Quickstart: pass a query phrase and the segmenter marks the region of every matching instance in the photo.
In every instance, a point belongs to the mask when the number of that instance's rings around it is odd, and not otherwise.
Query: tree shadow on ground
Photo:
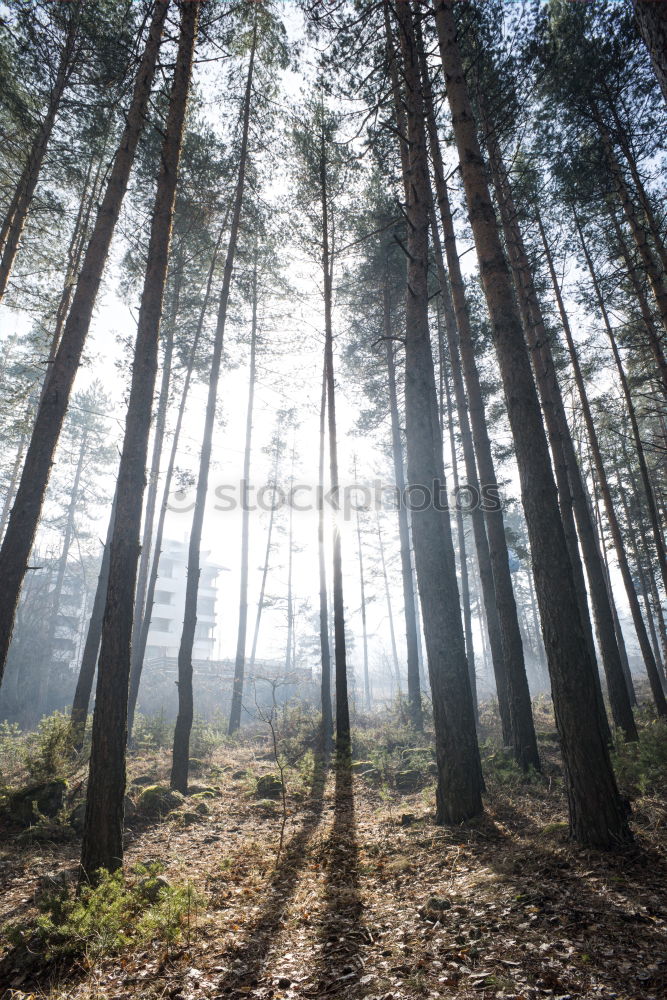
[[[505,912],[503,934],[520,942],[524,936],[530,942],[512,957],[520,960],[520,971],[538,987],[573,993],[584,984],[591,994],[598,994],[602,983],[606,989],[622,990],[630,983],[633,998],[655,997],[667,988],[667,969],[654,963],[667,952],[667,861],[661,853],[641,842],[613,853],[583,849],[567,840],[567,824],[551,824],[541,827],[509,803],[493,802],[493,817],[487,814],[479,831],[470,826],[466,849],[483,865],[495,870],[504,886],[510,887],[509,903]],[[571,957],[562,962],[561,949],[571,949]],[[495,819],[507,825],[512,833],[500,829]],[[529,943],[538,939],[542,946]]]
[[[272,945],[281,929],[282,923],[298,885],[300,874],[308,859],[308,846],[322,818],[324,807],[324,796],[327,774],[327,759],[318,755],[315,762],[314,776],[309,792],[310,812],[300,827],[285,843],[266,891],[266,901],[249,926],[245,930],[241,941],[225,952],[225,960],[234,966],[219,980],[218,991],[228,996],[247,996],[248,989],[257,985]]]
[[[346,756],[337,761],[335,779],[335,809],[332,830],[324,848],[325,868],[324,911],[318,936],[321,958],[315,975],[316,991],[307,995],[351,998],[367,993],[359,983],[363,971],[362,948],[369,940],[362,918],[363,907],[359,886],[359,869],[351,760]]]

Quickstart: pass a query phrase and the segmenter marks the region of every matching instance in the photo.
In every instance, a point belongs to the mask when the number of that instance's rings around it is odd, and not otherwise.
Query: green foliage
[[[506,787],[515,788],[532,782],[537,777],[537,773],[532,768],[525,772],[514,759],[511,751],[505,748],[499,747],[487,741],[480,746],[484,775],[489,783],[496,783]]]
[[[171,746],[173,738],[173,727],[165,717],[162,709],[157,715],[144,715],[136,712],[133,730],[133,742],[139,750],[150,750],[165,749]]]
[[[7,926],[4,931],[13,945],[27,947],[42,954],[48,962],[86,957],[90,960],[119,953],[129,948],[155,941],[161,941],[170,945],[190,935],[196,924],[196,918],[206,900],[189,885],[171,885],[159,876],[162,869],[158,862],[149,866],[139,865],[132,870],[126,883],[121,872],[109,873],[103,872],[97,885],[83,887],[78,895],[66,887],[45,897],[40,904],[41,914],[32,922]]]
[[[654,719],[640,729],[640,741],[632,743],[625,742],[620,732],[616,733],[613,759],[619,787],[624,794],[633,797],[655,793],[664,789],[667,776],[667,722],[663,719]]]
[[[56,712],[42,719],[25,752],[24,763],[30,779],[35,782],[41,782],[62,777],[69,772],[74,751],[70,718],[62,713]]]

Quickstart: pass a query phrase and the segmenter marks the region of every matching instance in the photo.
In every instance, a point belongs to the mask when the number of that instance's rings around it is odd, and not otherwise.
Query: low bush
[[[7,939],[13,945],[41,955],[48,964],[84,958],[90,961],[155,941],[169,945],[192,936],[205,899],[189,885],[172,885],[160,876],[161,866],[157,863],[147,866],[139,865],[132,869],[125,882],[121,872],[104,873],[96,886],[84,886],[78,893],[66,885],[40,900],[40,914],[34,921],[14,924],[3,929]]]

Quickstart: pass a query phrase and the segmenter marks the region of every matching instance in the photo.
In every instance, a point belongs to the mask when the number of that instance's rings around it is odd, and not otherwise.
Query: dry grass
[[[528,782],[493,760],[487,771],[486,815],[480,822],[452,830],[433,826],[433,787],[406,795],[343,770],[336,774],[306,767],[288,769],[288,818],[283,851],[277,855],[282,809],[258,808],[252,795],[253,779],[232,777],[244,768],[254,777],[273,770],[267,738],[258,734],[218,748],[196,783],[216,785],[220,793],[207,801],[211,813],[190,827],[168,822],[131,821],[127,833],[127,865],[161,859],[169,882],[190,882],[208,898],[184,945],[169,949],[157,942],[136,954],[81,963],[58,979],[53,970],[26,971],[16,954],[5,955],[2,989],[14,1000],[47,995],[51,1000],[107,998],[198,1000],[205,998],[363,998],[369,1000],[454,996],[464,998],[603,998],[607,1000],[658,1000],[667,994],[667,879],[665,798],[654,793],[635,803],[636,848],[616,856],[584,851],[568,843],[558,758],[547,709],[540,710],[545,776]],[[0,923],[28,919],[35,911],[33,894],[38,878],[76,865],[79,843],[21,845],[8,835],[0,857]],[[169,756],[163,750],[131,759],[131,776],[150,775],[156,782],[168,778]]]

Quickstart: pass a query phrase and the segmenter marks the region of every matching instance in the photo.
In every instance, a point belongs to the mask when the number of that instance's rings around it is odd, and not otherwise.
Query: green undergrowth
[[[162,866],[158,863],[134,866],[124,880],[121,872],[103,873],[96,886],[83,886],[77,894],[75,886],[67,886],[48,892],[39,901],[40,915],[26,922],[10,924],[2,930],[6,940],[17,949],[41,955],[48,964],[85,959],[91,962],[103,956],[111,956],[155,941],[169,947],[184,941],[189,944],[195,934],[205,900],[191,885],[171,884],[161,877]]]
[[[632,798],[654,794],[663,790],[667,781],[667,720],[651,718],[638,720],[640,738],[638,742],[625,742],[620,731],[616,734],[613,760],[619,787],[624,794]]]

